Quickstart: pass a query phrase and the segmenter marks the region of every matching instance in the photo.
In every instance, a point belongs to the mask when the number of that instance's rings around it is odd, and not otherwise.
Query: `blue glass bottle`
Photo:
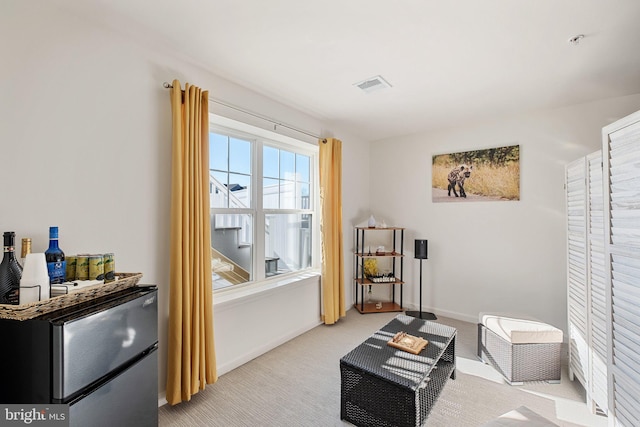
[[[58,242],[58,226],[53,226],[49,228],[49,239],[50,237],[49,247],[45,252],[45,254],[50,282],[50,284],[59,284],[65,282],[66,267],[65,254],[60,248]]]

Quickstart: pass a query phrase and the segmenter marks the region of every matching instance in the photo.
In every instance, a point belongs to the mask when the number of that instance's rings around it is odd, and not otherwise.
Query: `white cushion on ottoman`
[[[480,313],[479,322],[498,335],[505,340],[514,344],[526,343],[530,344],[539,343],[562,343],[563,339],[563,331],[552,326],[532,318],[524,317],[518,315],[517,317],[507,314],[485,313]]]

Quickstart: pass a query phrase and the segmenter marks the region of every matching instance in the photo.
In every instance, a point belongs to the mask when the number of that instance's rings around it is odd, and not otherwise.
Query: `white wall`
[[[0,169],[5,183],[0,188],[0,231],[15,230],[18,239],[27,236],[33,238],[33,252],[44,252],[48,243],[48,226],[60,226],[60,245],[67,254],[82,252],[115,252],[118,272],[143,272],[143,283],[158,284],[160,296],[160,392],[164,391],[168,308],[169,207],[171,123],[169,93],[161,84],[176,78],[210,90],[211,97],[323,136],[335,136],[344,140],[344,162],[356,162],[356,166],[345,168],[345,229],[349,232],[349,221],[360,215],[359,206],[368,206],[368,146],[338,129],[327,129],[322,122],[202,70],[177,54],[134,41],[45,2],[35,3],[9,0],[0,16],[0,55],[2,62],[0,69]],[[226,371],[256,355],[255,349],[266,350],[317,324],[319,320],[319,286],[316,278],[247,300],[244,304],[226,304],[214,308],[218,365]],[[212,112],[238,119],[246,118],[225,108],[211,105]],[[238,333],[255,347],[250,353],[237,338]],[[253,119],[252,124],[272,129],[271,125]]]
[[[474,322],[481,311],[505,311],[532,315],[566,330],[566,267],[564,173],[565,164],[579,157],[601,149],[601,127],[640,109],[640,94],[508,118],[498,118],[493,122],[470,124],[462,123],[454,129],[390,139],[373,143],[371,150],[371,206],[374,214],[385,219],[388,224],[407,227],[405,250],[409,250],[405,278],[407,303],[418,306],[418,261],[413,258],[414,238],[428,239],[430,259],[423,261],[423,310]],[[502,146],[520,144],[521,200],[510,202],[431,203],[431,161],[432,155]]]

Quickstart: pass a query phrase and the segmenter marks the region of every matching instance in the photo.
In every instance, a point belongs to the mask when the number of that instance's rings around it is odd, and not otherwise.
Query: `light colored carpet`
[[[540,416],[524,406],[518,408],[511,411],[484,425],[483,427],[519,427],[523,426],[532,427],[556,427],[558,426],[545,418]]]
[[[226,427],[247,426],[336,426],[343,427],[351,424],[340,420],[340,358],[396,316],[399,313],[378,313],[362,315],[352,308],[346,317],[333,326],[319,326],[238,368],[220,377],[218,382],[195,395],[191,401],[174,406],[165,405],[159,409],[159,426],[222,426]],[[584,392],[579,383],[568,381],[565,362],[561,384],[527,383],[523,386],[509,386],[493,368],[480,362],[476,356],[477,329],[474,324],[441,317],[436,321],[458,329],[456,345],[457,378],[448,381],[426,422],[426,426],[457,427],[478,427],[522,406],[562,427],[586,426],[604,427],[608,424],[606,418],[590,414],[584,401]]]

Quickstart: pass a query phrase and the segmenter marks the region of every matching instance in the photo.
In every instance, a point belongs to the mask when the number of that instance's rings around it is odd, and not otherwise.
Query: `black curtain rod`
[[[274,131],[276,126],[284,127],[285,128],[318,139],[321,137],[310,133],[281,123],[269,118],[234,106],[221,101],[210,98],[209,97],[209,101],[243,113],[269,122],[274,124]],[[171,84],[167,82],[163,82],[163,87],[167,89],[174,88]],[[327,139],[322,138],[322,143],[327,143]],[[184,89],[180,92],[184,93]]]

